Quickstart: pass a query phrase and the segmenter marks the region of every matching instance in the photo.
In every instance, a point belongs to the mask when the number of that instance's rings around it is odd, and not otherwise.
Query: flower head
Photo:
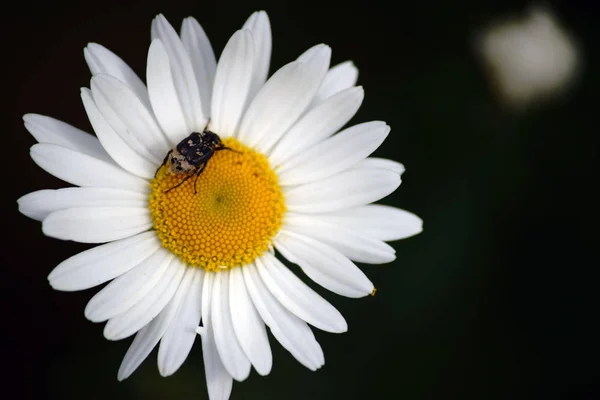
[[[172,375],[186,360],[198,332],[201,336],[209,398],[226,399],[230,394],[233,380],[244,381],[253,367],[261,376],[269,373],[273,362],[266,328],[302,364],[313,371],[324,365],[324,355],[309,326],[338,334],[348,328],[340,312],[309,287],[277,258],[276,251],[322,286],[342,296],[361,297],[373,293],[374,285],[352,261],[376,264],[395,260],[395,251],[385,241],[401,239],[421,232],[421,220],[413,214],[388,206],[370,204],[392,193],[399,185],[403,166],[393,161],[368,157],[381,145],[391,129],[383,122],[373,121],[340,130],[354,115],[363,100],[363,89],[355,86],[358,71],[350,62],[329,68],[331,48],[323,44],[314,46],[267,78],[271,51],[271,27],[265,12],[257,12],[231,37],[217,63],[209,41],[196,19],[186,18],[179,36],[161,14],[153,21],[145,84],[117,55],[97,44],[89,44],[83,53],[92,73],[90,89],[82,88],[81,97],[96,137],[47,116],[29,114],[24,117],[25,125],[39,143],[31,147],[31,157],[44,170],[77,187],[33,192],[18,199],[21,213],[41,221],[43,232],[50,237],[87,243],[105,243],[63,261],[48,275],[52,288],[67,291],[82,290],[108,282],[87,304],[84,315],[93,322],[106,322],[104,336],[113,341],[136,335],[118,371],[119,380],[129,377],[158,343],[158,368],[162,376]]]
[[[578,45],[572,35],[564,29],[547,6],[532,5],[522,16],[492,23],[477,36],[476,49],[485,66],[491,85],[498,95],[501,102],[516,109],[525,108],[531,104],[566,92],[576,80],[580,62]]]

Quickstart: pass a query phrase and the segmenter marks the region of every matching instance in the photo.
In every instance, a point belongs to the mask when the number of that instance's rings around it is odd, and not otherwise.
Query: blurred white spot
[[[524,17],[493,23],[477,37],[477,50],[484,63],[491,84],[503,103],[516,108],[522,108],[534,102],[564,93],[573,81],[577,70],[579,55],[574,39],[561,27],[547,8],[533,7]]]

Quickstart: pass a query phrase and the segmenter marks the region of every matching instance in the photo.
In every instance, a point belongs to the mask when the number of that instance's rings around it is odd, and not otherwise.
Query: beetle
[[[168,152],[161,165],[156,171],[155,176],[162,167],[169,162],[169,173],[177,175],[189,174],[178,184],[164,192],[166,193],[178,187],[193,176],[197,176],[194,185],[194,194],[197,194],[196,185],[198,178],[205,168],[209,160],[217,151],[224,150],[236,151],[223,145],[219,136],[215,133],[206,129],[201,132],[193,132],[177,144],[174,149]]]

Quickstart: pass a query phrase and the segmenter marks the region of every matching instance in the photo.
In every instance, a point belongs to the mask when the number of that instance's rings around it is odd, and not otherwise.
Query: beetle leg
[[[169,150],[169,151],[165,157],[161,165],[157,169],[155,173],[154,178],[156,178],[158,172],[166,163],[169,157],[173,150]]]
[[[164,192],[165,193],[167,193],[176,188],[182,185],[182,184],[196,174],[195,173],[193,170],[192,173],[187,176],[178,184]]]
[[[194,194],[196,194],[197,193],[196,186],[197,181],[200,175],[204,169],[206,165],[206,163],[204,163],[199,169],[196,173],[196,178],[194,184]]]

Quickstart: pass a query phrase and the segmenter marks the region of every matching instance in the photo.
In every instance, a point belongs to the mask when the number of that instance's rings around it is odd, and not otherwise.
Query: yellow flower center
[[[152,181],[149,205],[155,230],[164,247],[180,257],[182,261],[190,265],[212,271],[246,265],[269,249],[274,237],[281,227],[285,209],[284,199],[275,172],[271,169],[265,156],[245,146],[234,138],[224,138],[223,144],[234,151],[224,150],[216,151],[195,183],[196,176],[192,176],[175,189],[188,175],[171,174],[167,165],[163,166]]]

